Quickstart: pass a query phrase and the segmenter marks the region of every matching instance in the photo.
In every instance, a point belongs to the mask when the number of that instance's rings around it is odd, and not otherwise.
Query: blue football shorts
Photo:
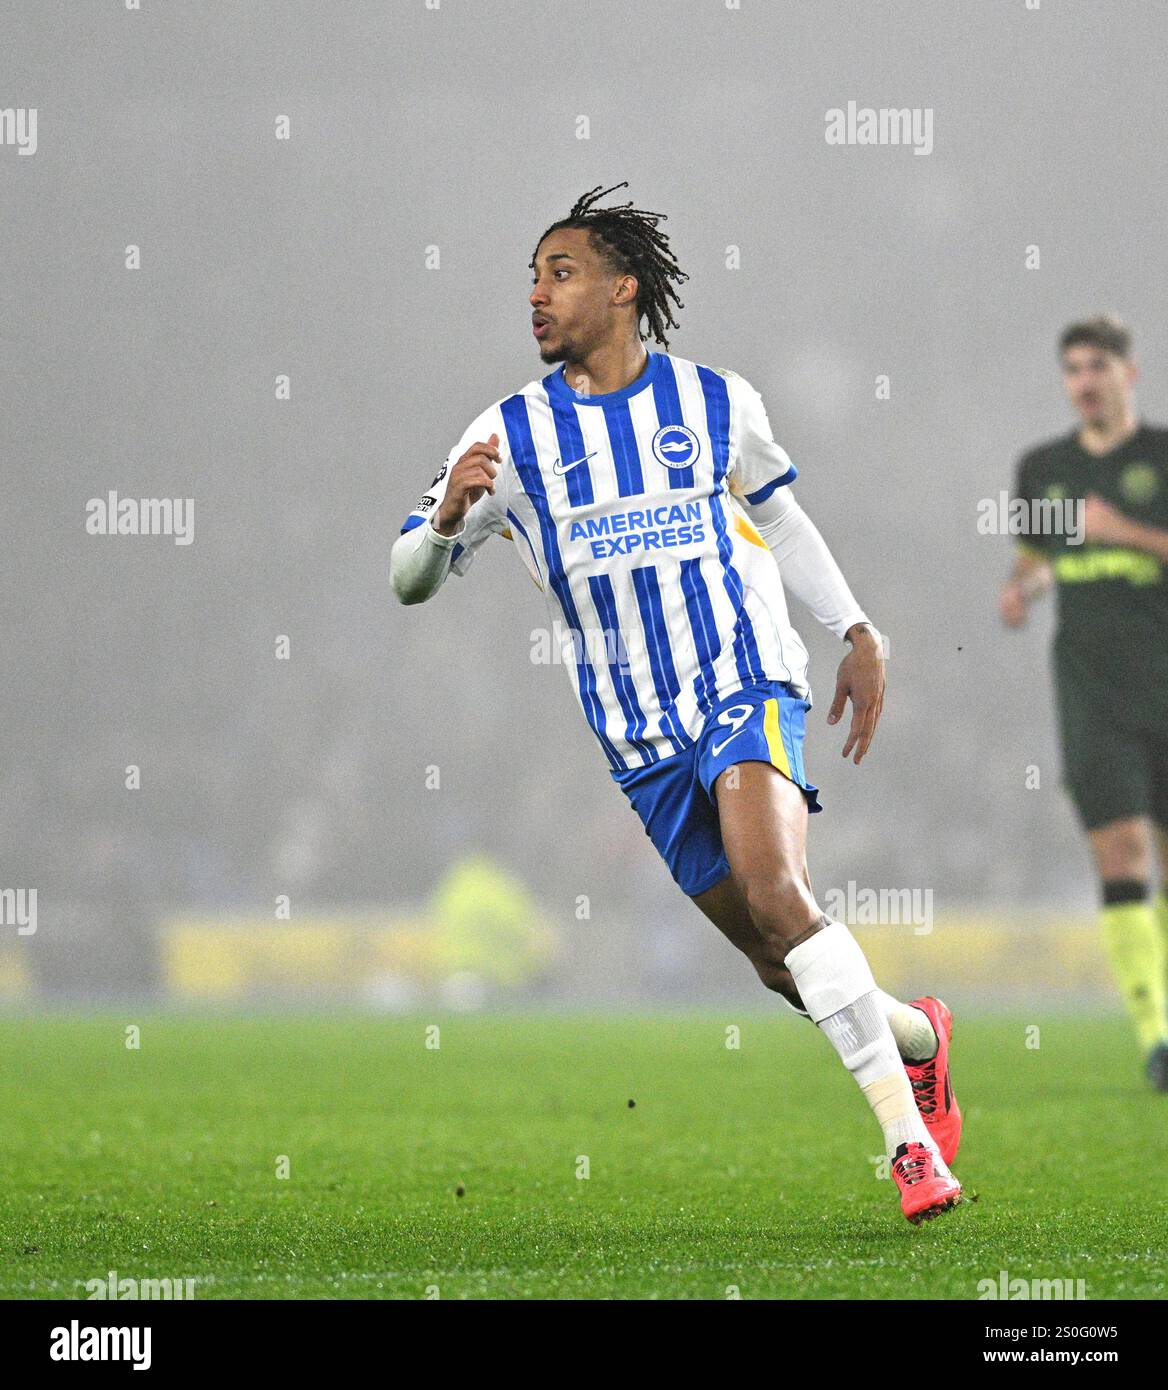
[[[719,773],[738,762],[753,761],[769,762],[803,791],[810,813],[821,811],[817,788],[807,781],[802,758],[806,713],[811,704],[783,682],[771,682],[742,689],[721,700],[712,710],[694,744],[651,765],[612,774],[627,796],[678,886],[689,896],[696,896],[730,873],[721,838],[714,788]]]

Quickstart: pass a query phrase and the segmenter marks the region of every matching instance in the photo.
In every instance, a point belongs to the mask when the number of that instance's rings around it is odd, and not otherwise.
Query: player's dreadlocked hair
[[[668,350],[665,329],[679,326],[672,316],[669,300],[679,308],[684,308],[670,281],[681,283],[689,278],[680,268],[670,249],[667,236],[657,230],[657,222],[666,220],[666,215],[635,209],[630,203],[597,210],[593,205],[606,195],[628,185],[626,181],[602,191],[599,185],[577,200],[566,218],[552,224],[540,237],[537,247],[551,232],[565,228],[582,228],[590,233],[593,246],[617,275],[632,274],[638,281],[637,310],[638,335],[642,316],[647,317],[650,336]],[[528,265],[534,270],[535,253]]]

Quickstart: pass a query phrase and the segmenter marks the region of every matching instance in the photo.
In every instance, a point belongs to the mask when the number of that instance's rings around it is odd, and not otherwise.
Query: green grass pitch
[[[85,1297],[84,1281],[103,1277],[196,1279],[196,1298],[459,1298],[727,1298],[848,1298],[977,1297],[979,1279],[1084,1279],[1088,1298],[1165,1297],[1168,1241],[1164,1196],[1168,1099],[1147,1090],[1125,1022],[1063,1015],[1011,1021],[958,1015],[953,1072],[967,1127],[956,1171],[977,1201],[915,1230],[900,1217],[893,1183],[878,1176],[879,1133],[858,1091],[818,1032],[786,1014],[747,1014],[731,1008],[720,1014],[439,1016],[440,1048],[426,1048],[426,1017],[5,1017],[0,1020],[0,1295],[6,1298]],[[141,1026],[141,1048],[126,1049],[125,1025]],[[726,1048],[727,1025],[741,1028],[740,1048]],[[1026,1026],[1038,1023],[1040,1046],[1028,1048]]]

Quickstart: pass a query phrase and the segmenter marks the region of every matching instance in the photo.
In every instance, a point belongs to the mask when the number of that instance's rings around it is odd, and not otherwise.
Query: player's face
[[[568,227],[549,234],[537,247],[529,299],[532,311],[533,332],[543,361],[548,364],[566,360],[579,361],[613,332],[613,296],[624,277],[614,276],[591,247],[587,230]]]
[[[1103,426],[1122,417],[1129,404],[1136,373],[1134,365],[1113,353],[1087,344],[1079,344],[1066,349],[1062,358],[1064,384],[1070,401],[1086,425]]]

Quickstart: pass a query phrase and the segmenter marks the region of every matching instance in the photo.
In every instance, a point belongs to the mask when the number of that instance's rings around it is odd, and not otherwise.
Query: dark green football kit
[[[1063,524],[1072,513],[1063,503],[1096,493],[1129,518],[1168,531],[1168,430],[1141,424],[1133,436],[1103,456],[1091,455],[1079,444],[1076,431],[1024,454],[1017,467],[1013,506],[1026,501],[1031,530],[1017,538],[1023,546],[1041,555],[1052,567],[1057,588],[1058,618],[1053,655],[1066,784],[1086,829],[1092,830],[1115,820],[1146,814],[1168,828],[1168,566],[1151,554],[1122,546],[1076,541],[1075,526]]]

